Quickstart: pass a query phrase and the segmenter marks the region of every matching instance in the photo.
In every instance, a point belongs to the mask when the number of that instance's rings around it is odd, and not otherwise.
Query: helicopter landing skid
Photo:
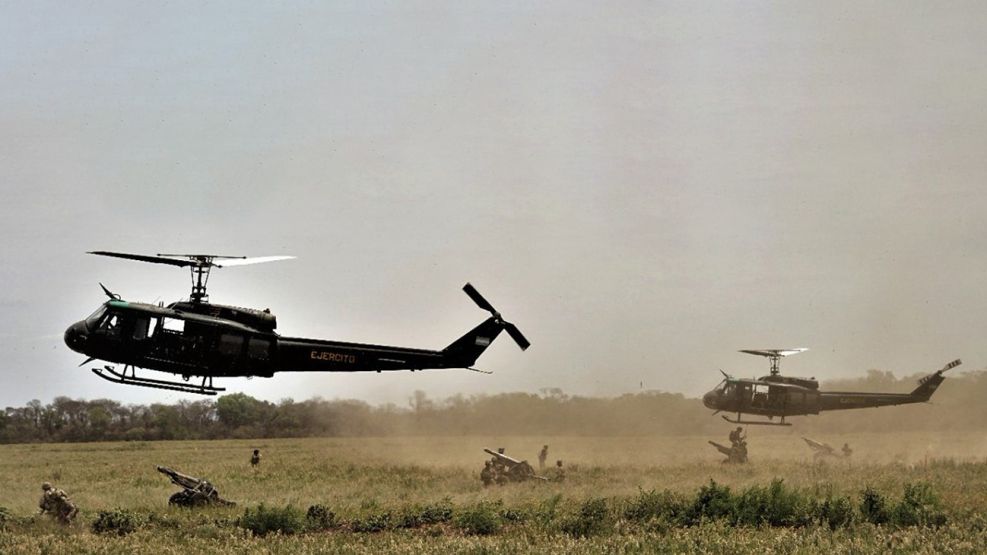
[[[725,415],[721,415],[721,417],[728,422],[736,424],[749,425],[781,426],[791,426],[792,424],[784,421],[783,417],[780,422],[764,421],[757,421],[741,420],[739,416],[735,419],[732,419]]]
[[[118,373],[113,366],[104,366],[104,368],[92,368],[92,372],[98,376],[108,381],[121,384],[175,391],[205,395],[215,395],[226,390],[224,388],[212,386],[212,377],[204,377],[201,385],[193,385],[185,383],[137,377],[134,373],[128,376],[125,369],[124,374]]]

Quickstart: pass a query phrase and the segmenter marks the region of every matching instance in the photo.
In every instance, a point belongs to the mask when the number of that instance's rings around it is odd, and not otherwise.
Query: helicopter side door
[[[271,375],[270,368],[274,355],[275,343],[270,337],[244,332],[240,330],[232,330],[219,328],[217,334],[212,353],[210,368],[215,375],[223,374],[231,376],[246,375],[256,375],[267,376]]]

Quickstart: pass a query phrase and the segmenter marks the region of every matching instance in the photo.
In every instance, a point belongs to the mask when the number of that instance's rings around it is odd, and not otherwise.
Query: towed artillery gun
[[[494,457],[495,465],[498,464],[503,469],[499,471],[504,478],[509,482],[522,482],[531,479],[539,479],[545,481],[549,480],[544,477],[536,475],[532,466],[526,461],[520,461],[504,454],[485,448],[484,451]]]
[[[830,445],[826,443],[813,440],[813,439],[803,436],[802,438],[813,451],[815,461],[819,461],[827,457],[838,458],[848,458],[850,455],[849,447],[845,445],[843,450],[840,452]]]
[[[743,464],[748,462],[746,444],[746,442],[742,442],[731,447],[728,447],[711,440],[707,442],[714,447],[728,458],[722,462],[726,463]]]
[[[170,496],[168,504],[186,507],[194,507],[210,505],[229,506],[235,506],[236,503],[221,498],[218,491],[210,482],[181,473],[167,467],[157,466],[158,471],[168,476],[173,484],[183,488],[183,490]]]

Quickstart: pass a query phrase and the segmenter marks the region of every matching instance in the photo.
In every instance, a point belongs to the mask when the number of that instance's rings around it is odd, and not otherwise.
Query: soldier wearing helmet
[[[48,514],[56,519],[63,524],[69,524],[79,511],[69,498],[65,491],[54,487],[50,482],[44,482],[42,485],[43,494],[39,502],[39,507],[42,514]]]

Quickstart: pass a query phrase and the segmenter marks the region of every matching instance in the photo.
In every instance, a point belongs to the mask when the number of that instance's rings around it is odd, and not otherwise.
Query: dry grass
[[[982,434],[882,434],[813,438],[839,445],[848,440],[856,452],[851,460],[812,465],[810,451],[793,429],[751,429],[750,437],[751,464],[739,467],[720,464],[720,456],[702,437],[620,438],[434,437],[19,445],[0,446],[0,504],[24,519],[0,534],[0,552],[132,552],[153,546],[156,552],[269,551],[290,553],[335,550],[358,552],[483,551],[713,551],[882,551],[899,546],[902,550],[975,552],[987,549],[984,538],[987,519],[987,444]],[[641,489],[667,489],[690,494],[711,479],[735,488],[767,483],[780,476],[786,484],[812,491],[857,496],[866,485],[899,497],[903,484],[923,481],[933,484],[952,520],[947,528],[891,530],[867,525],[832,532],[825,528],[785,529],[738,529],[715,524],[690,528],[616,530],[604,536],[576,539],[554,531],[514,525],[491,537],[468,537],[447,526],[366,534],[339,531],[257,539],[230,524],[247,506],[328,505],[345,521],[376,512],[399,511],[414,504],[448,500],[457,507],[488,501],[507,507],[533,507],[559,496],[567,508],[594,496],[617,501],[637,495]],[[485,456],[481,448],[504,446],[509,454],[534,462],[542,442],[550,444],[550,459],[565,459],[569,478],[562,484],[535,482],[483,489],[477,476]],[[193,512],[168,509],[167,497],[177,489],[154,468],[159,464],[212,480],[225,497],[239,502],[241,507]],[[94,536],[87,527],[99,510],[116,507],[164,516],[170,525],[149,526],[125,538]],[[68,491],[81,510],[80,522],[66,530],[29,515],[35,513],[41,482],[48,480]],[[248,464],[252,448],[261,448],[265,460],[255,469]]]

